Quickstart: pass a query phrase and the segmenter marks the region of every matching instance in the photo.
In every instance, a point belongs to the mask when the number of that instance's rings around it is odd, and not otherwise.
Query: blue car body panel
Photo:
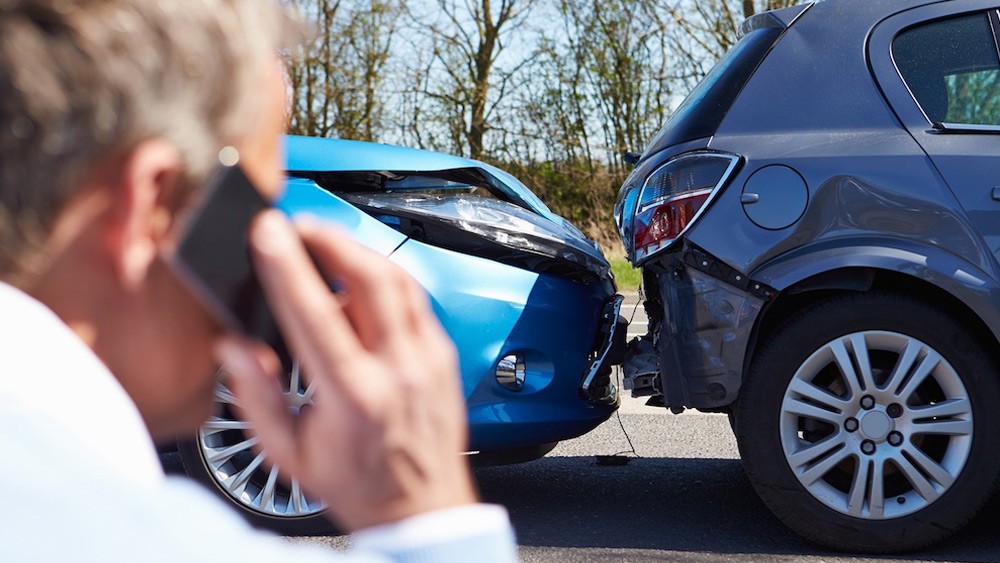
[[[472,161],[461,157],[406,147],[357,141],[297,136],[285,136],[285,145],[287,157],[287,169],[294,171],[373,171],[392,170],[425,171],[445,170],[468,167],[476,164]]]
[[[607,419],[618,405],[587,402],[579,392],[598,333],[602,309],[615,292],[612,283],[581,283],[430,245],[409,238],[308,179],[291,178],[278,207],[291,216],[306,214],[344,226],[356,239],[403,267],[428,291],[433,308],[458,349],[464,394],[467,400],[471,450],[492,451],[541,445],[581,435]],[[535,196],[510,175],[476,161],[413,149],[349,141],[288,137],[288,169],[294,171],[377,171],[392,170],[429,171],[476,167],[509,184],[508,190],[520,193],[522,201]],[[499,360],[513,351],[523,355],[527,371],[524,387],[518,392],[501,387],[494,376]]]
[[[410,240],[390,257],[411,274],[429,291],[433,306],[446,330],[455,342],[459,353],[464,390],[468,404],[472,450],[489,450],[551,442],[582,434],[606,419],[612,410],[581,400],[578,390],[597,328],[598,313],[609,295],[596,285],[589,286],[527,271],[488,260],[442,249]],[[514,350],[524,353],[528,371],[523,390],[515,392],[501,387],[493,376],[498,360]]]

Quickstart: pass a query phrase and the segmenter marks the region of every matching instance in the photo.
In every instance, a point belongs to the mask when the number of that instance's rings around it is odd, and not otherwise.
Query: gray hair
[[[220,148],[253,132],[263,96],[258,95],[265,65],[299,32],[300,26],[275,0],[0,0],[0,277],[12,281],[42,266],[39,253],[58,215],[88,173],[106,158],[125,154],[144,139],[163,138],[177,147],[184,159],[186,184],[196,184],[211,170]]]

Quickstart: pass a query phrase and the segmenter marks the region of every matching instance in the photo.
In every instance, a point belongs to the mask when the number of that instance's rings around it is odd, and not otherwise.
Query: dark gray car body
[[[889,46],[899,31],[916,23],[950,15],[998,8],[999,0],[899,1],[827,0],[758,16],[743,26],[780,25],[786,29],[740,91],[713,134],[697,139],[671,139],[670,122],[651,144],[622,188],[623,203],[656,168],[676,155],[704,149],[740,156],[735,174],[712,197],[690,227],[666,249],[643,262],[645,296],[659,374],[641,394],[662,395],[662,404],[675,409],[725,410],[735,401],[756,345],[769,329],[811,302],[837,292],[889,288],[943,304],[967,326],[996,342],[1000,336],[1000,188],[1000,131],[942,131],[935,128],[908,89],[894,63]],[[625,203],[618,223],[632,259],[628,228],[633,212]]]

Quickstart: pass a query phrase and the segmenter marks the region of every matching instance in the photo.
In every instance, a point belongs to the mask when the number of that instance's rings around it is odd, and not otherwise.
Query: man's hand
[[[245,417],[252,423],[270,460],[301,481],[307,490],[328,502],[336,522],[351,531],[438,509],[476,502],[467,462],[460,454],[466,447],[467,433],[455,348],[433,314],[424,290],[403,270],[334,229],[310,222],[294,226],[276,210],[263,213],[251,228],[250,239],[257,271],[288,345],[314,388],[314,405],[294,417],[287,408],[278,382],[279,364],[272,351],[263,346],[226,338],[218,348],[219,359],[226,364]],[[335,295],[313,265],[309,253],[330,280],[335,280],[345,291]]]

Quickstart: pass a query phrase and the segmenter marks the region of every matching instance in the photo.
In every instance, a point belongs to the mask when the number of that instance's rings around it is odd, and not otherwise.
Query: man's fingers
[[[407,319],[411,330],[423,334],[431,332],[441,332],[443,328],[432,308],[427,291],[421,285],[411,278],[405,285],[407,296]]]
[[[355,242],[338,230],[309,219],[296,221],[296,226],[306,244],[321,267],[342,281],[348,294],[348,303],[345,307],[366,348],[391,354],[399,366],[407,366],[414,358],[423,355],[441,363],[442,369],[416,375],[412,370],[400,369],[394,373],[407,386],[428,385],[442,377],[453,380],[443,381],[445,385],[460,389],[460,385],[453,375],[458,362],[453,342],[444,330],[432,308],[426,290],[401,268]]]
[[[326,375],[331,360],[335,363],[352,358],[358,350],[359,343],[343,312],[340,304],[317,271],[298,236],[286,218],[277,211],[265,211],[251,225],[250,240],[254,255],[254,264],[266,292],[270,306],[294,356],[300,358],[310,369],[325,368],[320,371]]]
[[[229,375],[229,384],[240,402],[240,415],[250,422],[272,462],[286,468],[294,474],[298,471],[299,457],[296,448],[298,443],[294,418],[289,411],[279,381],[281,365],[274,353],[267,348],[234,338],[228,337],[219,341],[215,348],[216,358]]]
[[[378,350],[394,346],[411,331],[407,284],[416,284],[406,272],[380,255],[354,241],[337,229],[309,219],[296,221],[297,229],[302,239],[322,269],[341,283],[348,296],[345,309],[364,346],[370,350]]]

